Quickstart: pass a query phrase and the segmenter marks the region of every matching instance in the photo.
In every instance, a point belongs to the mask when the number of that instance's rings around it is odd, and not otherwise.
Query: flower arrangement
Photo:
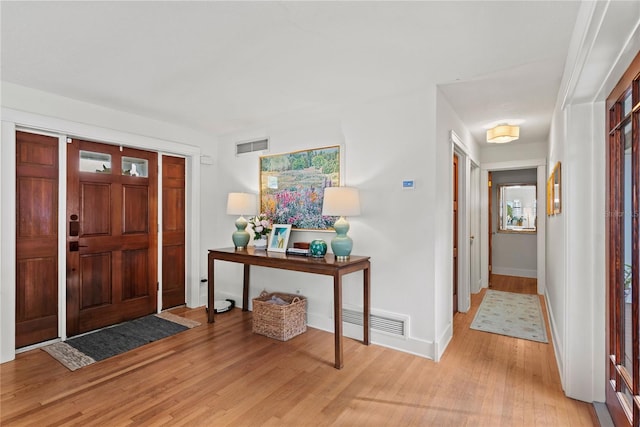
[[[259,240],[267,237],[271,231],[272,224],[265,213],[260,213],[260,214],[249,219],[249,224],[252,228],[254,240]]]

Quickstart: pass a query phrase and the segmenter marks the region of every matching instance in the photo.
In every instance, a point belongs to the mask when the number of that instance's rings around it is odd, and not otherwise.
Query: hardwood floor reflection
[[[204,309],[177,309],[172,312],[202,322],[201,326],[73,372],[69,371],[43,351],[34,350],[18,355],[16,360],[1,365],[1,425],[94,425],[107,426],[130,425],[252,426],[265,425],[292,426],[316,425],[371,426],[463,426],[598,425],[592,405],[567,398],[563,394],[551,344],[538,343],[473,330],[469,328],[484,292],[472,296],[472,310],[454,315],[454,335],[440,363],[377,345],[365,346],[353,339],[344,339],[345,368],[339,371],[333,368],[333,334],[312,328],[286,343],[252,334],[250,314],[236,309],[218,316],[215,324],[207,324]],[[494,289],[530,293],[531,284],[507,278],[494,284]]]

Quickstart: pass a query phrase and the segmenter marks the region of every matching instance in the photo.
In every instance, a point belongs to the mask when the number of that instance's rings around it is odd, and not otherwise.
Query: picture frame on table
[[[291,232],[292,224],[273,224],[271,234],[270,232],[267,248],[268,251],[279,252],[285,253],[287,249],[290,236]]]

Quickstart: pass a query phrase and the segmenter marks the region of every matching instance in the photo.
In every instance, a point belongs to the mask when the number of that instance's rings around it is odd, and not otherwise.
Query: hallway
[[[457,313],[454,318],[454,337],[440,363],[376,345],[364,346],[358,341],[345,339],[345,368],[339,371],[332,368],[333,334],[311,328],[302,335],[284,343],[251,333],[251,314],[238,309],[218,316],[215,324],[207,324],[204,309],[173,309],[174,313],[202,322],[199,327],[73,372],[69,371],[40,349],[17,355],[16,360],[1,365],[1,424],[5,426],[30,424],[141,425],[255,426],[260,425],[297,426],[305,425],[432,426],[587,426],[598,425],[593,405],[564,397],[551,344],[544,344],[476,331],[469,328],[485,290],[473,297],[470,313]],[[535,280],[495,276],[493,289],[517,292],[535,293]]]

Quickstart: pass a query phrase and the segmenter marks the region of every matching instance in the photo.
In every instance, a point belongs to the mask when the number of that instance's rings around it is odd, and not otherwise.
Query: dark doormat
[[[201,323],[168,313],[155,314],[125,322],[61,342],[41,348],[72,371],[91,364],[128,351],[160,339],[168,337],[199,325]]]

